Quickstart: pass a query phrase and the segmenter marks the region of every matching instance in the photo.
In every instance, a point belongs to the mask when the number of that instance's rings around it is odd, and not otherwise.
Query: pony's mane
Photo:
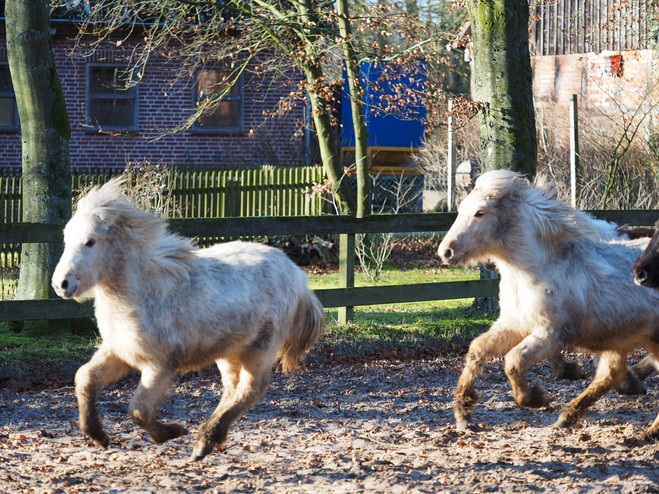
[[[193,242],[189,239],[177,236],[168,231],[166,220],[140,209],[129,201],[123,193],[126,178],[122,176],[111,180],[101,187],[96,187],[89,191],[87,195],[79,201],[76,213],[94,218],[96,225],[108,230],[113,229],[113,234],[119,235],[120,242],[138,244],[145,246],[149,253],[149,257],[163,269],[175,275],[185,275],[188,266],[195,257],[193,253],[195,249]]]
[[[540,175],[533,184],[520,174],[507,170],[496,170],[484,174],[477,179],[474,190],[479,190],[484,197],[496,205],[504,202],[513,203],[519,207],[525,221],[546,241],[550,243],[559,243],[582,240],[589,237],[599,240],[609,241],[620,238],[616,225],[599,220],[584,212],[574,209],[569,205],[557,198],[555,186]]]

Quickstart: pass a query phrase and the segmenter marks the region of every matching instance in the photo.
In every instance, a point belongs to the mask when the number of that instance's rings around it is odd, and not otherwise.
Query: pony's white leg
[[[149,367],[142,368],[140,383],[130,403],[129,412],[134,423],[148,433],[154,443],[159,444],[184,435],[188,433],[187,429],[176,423],[165,424],[157,421],[155,415],[157,407],[164,399],[168,390],[176,379],[177,375],[171,368]]]
[[[522,336],[517,332],[508,328],[497,320],[490,330],[476,338],[471,342],[469,350],[465,360],[465,365],[454,392],[455,402],[453,407],[457,430],[464,430],[471,418],[474,408],[480,397],[475,388],[476,381],[481,374],[483,366],[496,356],[507,352],[522,340]]]
[[[590,406],[608,391],[612,389],[625,378],[627,371],[626,359],[628,353],[626,349],[622,351],[606,351],[601,353],[595,377],[591,384],[586,389],[583,393],[571,402],[567,406],[560,416],[554,427],[560,428],[565,427],[570,427],[576,424]]]
[[[226,440],[229,428],[243,413],[259,401],[264,395],[270,380],[270,374],[276,355],[272,348],[265,352],[251,349],[242,353],[240,357],[241,366],[238,381],[234,391],[225,393],[220,403],[207,422],[200,427],[194,449],[191,457],[192,461],[200,460],[212,452],[216,446],[221,446]],[[223,375],[223,384],[225,379]]]
[[[527,336],[505,356],[505,372],[511,384],[514,398],[517,404],[522,407],[541,408],[548,405],[544,390],[539,384],[529,387],[526,374],[531,364],[556,350],[556,338],[544,330],[541,335],[533,333]]]
[[[102,386],[116,381],[130,371],[131,367],[117,356],[108,348],[101,346],[89,362],[80,367],[75,376],[76,392],[79,410],[79,421],[81,430],[99,446],[107,448],[109,444],[109,439],[103,428],[95,406],[95,397]]]
[[[223,388],[222,393],[221,403],[231,399],[235,393],[240,380],[240,374],[242,366],[242,361],[238,358],[233,358],[231,359],[219,359],[216,363],[221,374],[222,384]]]

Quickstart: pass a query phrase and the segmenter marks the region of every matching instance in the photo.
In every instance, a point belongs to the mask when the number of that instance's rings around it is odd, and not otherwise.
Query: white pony
[[[659,356],[659,294],[635,285],[630,274],[630,267],[648,243],[649,239],[606,241],[605,224],[555,199],[554,191],[544,185],[534,185],[517,173],[505,170],[486,172],[476,181],[475,188],[460,205],[458,217],[439,247],[438,253],[449,265],[464,265],[477,262],[494,261],[500,273],[500,316],[488,331],[472,341],[455,393],[454,412],[459,429],[464,429],[470,420],[479,397],[475,385],[484,365],[497,355],[505,354],[505,371],[511,383],[515,400],[519,406],[542,407],[548,405],[544,390],[538,385],[529,388],[525,375],[531,363],[552,355],[566,347],[579,347],[601,354],[595,378],[585,391],[568,405],[556,423],[555,427],[568,427],[577,423],[590,405],[623,380],[626,374],[626,359],[629,352],[642,345],[656,360]],[[647,437],[659,437],[659,416],[648,432]]]
[[[166,424],[156,421],[156,409],[179,374],[216,362],[221,372],[223,388],[221,401],[207,422],[200,427],[191,460],[200,460],[226,441],[229,426],[264,396],[274,362],[279,358],[284,371],[295,370],[303,356],[323,333],[325,316],[322,305],[306,284],[306,276],[283,253],[265,246],[251,243],[233,242],[202,250],[196,249],[190,241],[168,233],[166,221],[134,207],[121,193],[121,181],[116,179],[92,191],[79,202],[78,209],[64,230],[65,249],[51,282],[60,297],[80,300],[92,290],[95,302],[95,314],[103,341],[91,360],[76,373],[76,390],[82,431],[104,448],[110,443],[95,409],[95,396],[103,385],[116,381],[132,369],[141,370],[141,381],[128,409],[133,421],[147,432],[156,444],[187,434],[188,430],[176,423]]]

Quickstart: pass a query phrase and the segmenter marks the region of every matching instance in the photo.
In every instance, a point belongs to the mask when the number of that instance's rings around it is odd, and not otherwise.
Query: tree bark
[[[337,0],[337,10],[339,21],[340,36],[344,39],[344,54],[346,61],[347,80],[351,96],[350,100],[355,140],[355,160],[357,184],[357,206],[356,217],[361,218],[370,215],[369,170],[367,132],[362,101],[363,95],[363,89],[360,79],[360,70],[356,51],[353,44],[347,0]]]
[[[481,137],[481,160],[483,172],[496,169],[510,169],[522,173],[531,180],[535,175],[537,164],[537,145],[532,90],[532,75],[529,49],[528,29],[529,9],[527,0],[467,0],[475,55],[475,100],[487,103],[487,107],[479,113]]]
[[[8,60],[20,118],[22,150],[22,196],[23,222],[65,224],[71,215],[71,198],[69,153],[70,127],[62,88],[57,74],[50,33],[50,2],[46,0],[7,0],[5,8]],[[50,282],[52,274],[62,252],[62,244],[23,244],[17,299],[44,299],[56,297]]]
[[[355,199],[341,170],[339,150],[331,120],[331,106],[329,101],[321,94],[326,86],[324,73],[320,62],[321,56],[317,51],[317,47],[311,42],[305,43],[306,59],[302,65],[302,69],[306,79],[311,106],[312,116],[319,142],[319,148],[326,176],[331,183],[336,203],[340,213],[346,214],[355,212],[356,208]],[[295,4],[302,20],[308,25],[319,25],[319,20],[315,14],[311,0],[301,0]],[[311,31],[308,35],[310,41],[315,41],[315,35]]]

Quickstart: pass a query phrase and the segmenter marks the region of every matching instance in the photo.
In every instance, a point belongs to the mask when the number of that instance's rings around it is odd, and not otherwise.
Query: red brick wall
[[[292,88],[281,83],[270,84],[270,81],[245,81],[244,98],[244,132],[232,134],[203,134],[188,130],[153,141],[165,129],[180,125],[190,114],[193,102],[193,91],[191,81],[177,81],[170,87],[173,77],[161,60],[150,61],[139,87],[139,130],[131,135],[105,135],[85,126],[86,63],[113,63],[119,49],[114,48],[99,50],[90,59],[70,54],[75,44],[70,36],[56,35],[52,38],[59,76],[63,87],[72,129],[70,148],[71,165],[74,170],[91,170],[124,168],[127,162],[147,160],[152,162],[206,164],[217,164],[224,167],[249,164],[304,165],[302,127],[304,116],[304,105],[298,102],[292,110],[279,117],[264,117],[263,113],[275,109],[280,98],[289,96]],[[0,170],[5,173],[20,168],[21,158],[20,131],[0,131]],[[0,33],[0,63],[7,60],[4,33]],[[289,74],[294,80],[296,74]]]
[[[580,125],[594,126],[604,131],[608,130],[612,135],[620,131],[614,122],[622,122],[623,116],[629,120],[635,113],[639,116],[649,112],[652,116],[652,125],[649,118],[644,119],[639,138],[646,139],[648,134],[659,127],[659,108],[651,109],[659,100],[659,92],[655,86],[659,74],[657,60],[652,50],[640,50],[636,51],[604,51],[598,54],[594,53],[548,56],[536,56],[532,58],[534,98],[538,126],[552,133],[554,143],[560,147],[569,146],[568,122],[570,94],[577,94],[579,103]],[[612,55],[622,55],[623,63],[622,75],[614,75],[606,70],[606,58]]]

